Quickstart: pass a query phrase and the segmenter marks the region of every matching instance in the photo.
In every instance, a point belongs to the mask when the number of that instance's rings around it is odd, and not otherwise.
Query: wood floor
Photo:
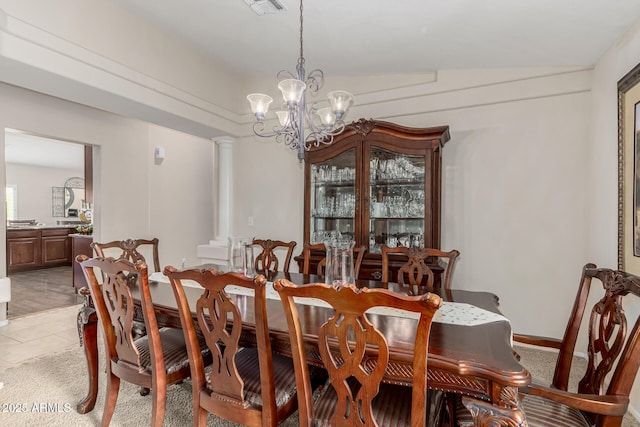
[[[9,274],[11,281],[11,300],[8,306],[8,318],[10,319],[50,309],[74,305],[82,302],[82,297],[76,294],[72,285],[72,267],[60,267]]]

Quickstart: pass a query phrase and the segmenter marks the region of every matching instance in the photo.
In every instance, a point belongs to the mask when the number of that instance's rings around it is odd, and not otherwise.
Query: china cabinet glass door
[[[321,243],[327,240],[355,240],[355,216],[357,199],[356,184],[356,149],[352,148],[328,160],[311,165],[311,192],[310,207],[311,211],[310,232],[310,243]]]
[[[376,147],[371,147],[369,155],[369,186],[368,190],[370,203],[369,218],[369,253],[380,253],[382,244],[392,247],[424,247],[425,205],[425,156],[404,154],[390,151]]]

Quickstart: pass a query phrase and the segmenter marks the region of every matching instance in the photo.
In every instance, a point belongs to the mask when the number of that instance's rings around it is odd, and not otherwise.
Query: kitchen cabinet
[[[68,235],[75,229],[67,227],[52,227],[44,228],[40,227],[24,228],[18,229],[7,229],[6,247],[7,259],[7,269],[9,273],[53,267],[71,265],[71,246]]]
[[[68,265],[71,260],[71,246],[69,238],[69,229],[63,229],[41,229],[41,243],[42,265],[43,268],[54,267]]]
[[[306,242],[317,243],[336,238],[354,240],[357,246],[365,245],[368,251],[361,268],[361,278],[381,279],[381,245],[440,248],[441,172],[442,149],[450,138],[448,126],[421,128],[411,128],[387,122],[362,119],[349,125],[330,145],[322,145],[307,152],[305,157],[304,238]],[[311,272],[315,270],[324,253],[320,251],[311,255]],[[300,269],[304,259],[296,256]]]

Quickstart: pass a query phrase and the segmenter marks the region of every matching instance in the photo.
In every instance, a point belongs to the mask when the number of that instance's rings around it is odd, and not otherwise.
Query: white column
[[[213,139],[217,146],[218,186],[217,213],[217,224],[215,241],[225,240],[226,242],[231,232],[232,191],[233,155],[233,147],[234,139],[227,136]]]
[[[210,240],[208,245],[198,245],[197,250],[197,254],[201,262],[225,263],[228,259],[228,237],[230,236],[232,224],[232,211],[233,201],[232,197],[233,183],[232,175],[233,173],[233,148],[234,138],[227,136],[212,139],[216,145],[215,164],[213,169],[217,170],[217,190],[214,231],[215,235],[214,240]]]

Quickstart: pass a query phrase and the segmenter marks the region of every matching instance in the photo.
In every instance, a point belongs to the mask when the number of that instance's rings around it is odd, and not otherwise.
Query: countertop
[[[49,225],[43,224],[45,225],[39,225],[17,226],[7,226],[7,230],[27,230],[50,229],[58,229],[62,228],[63,229],[75,228],[79,225],[69,224],[71,225]]]

